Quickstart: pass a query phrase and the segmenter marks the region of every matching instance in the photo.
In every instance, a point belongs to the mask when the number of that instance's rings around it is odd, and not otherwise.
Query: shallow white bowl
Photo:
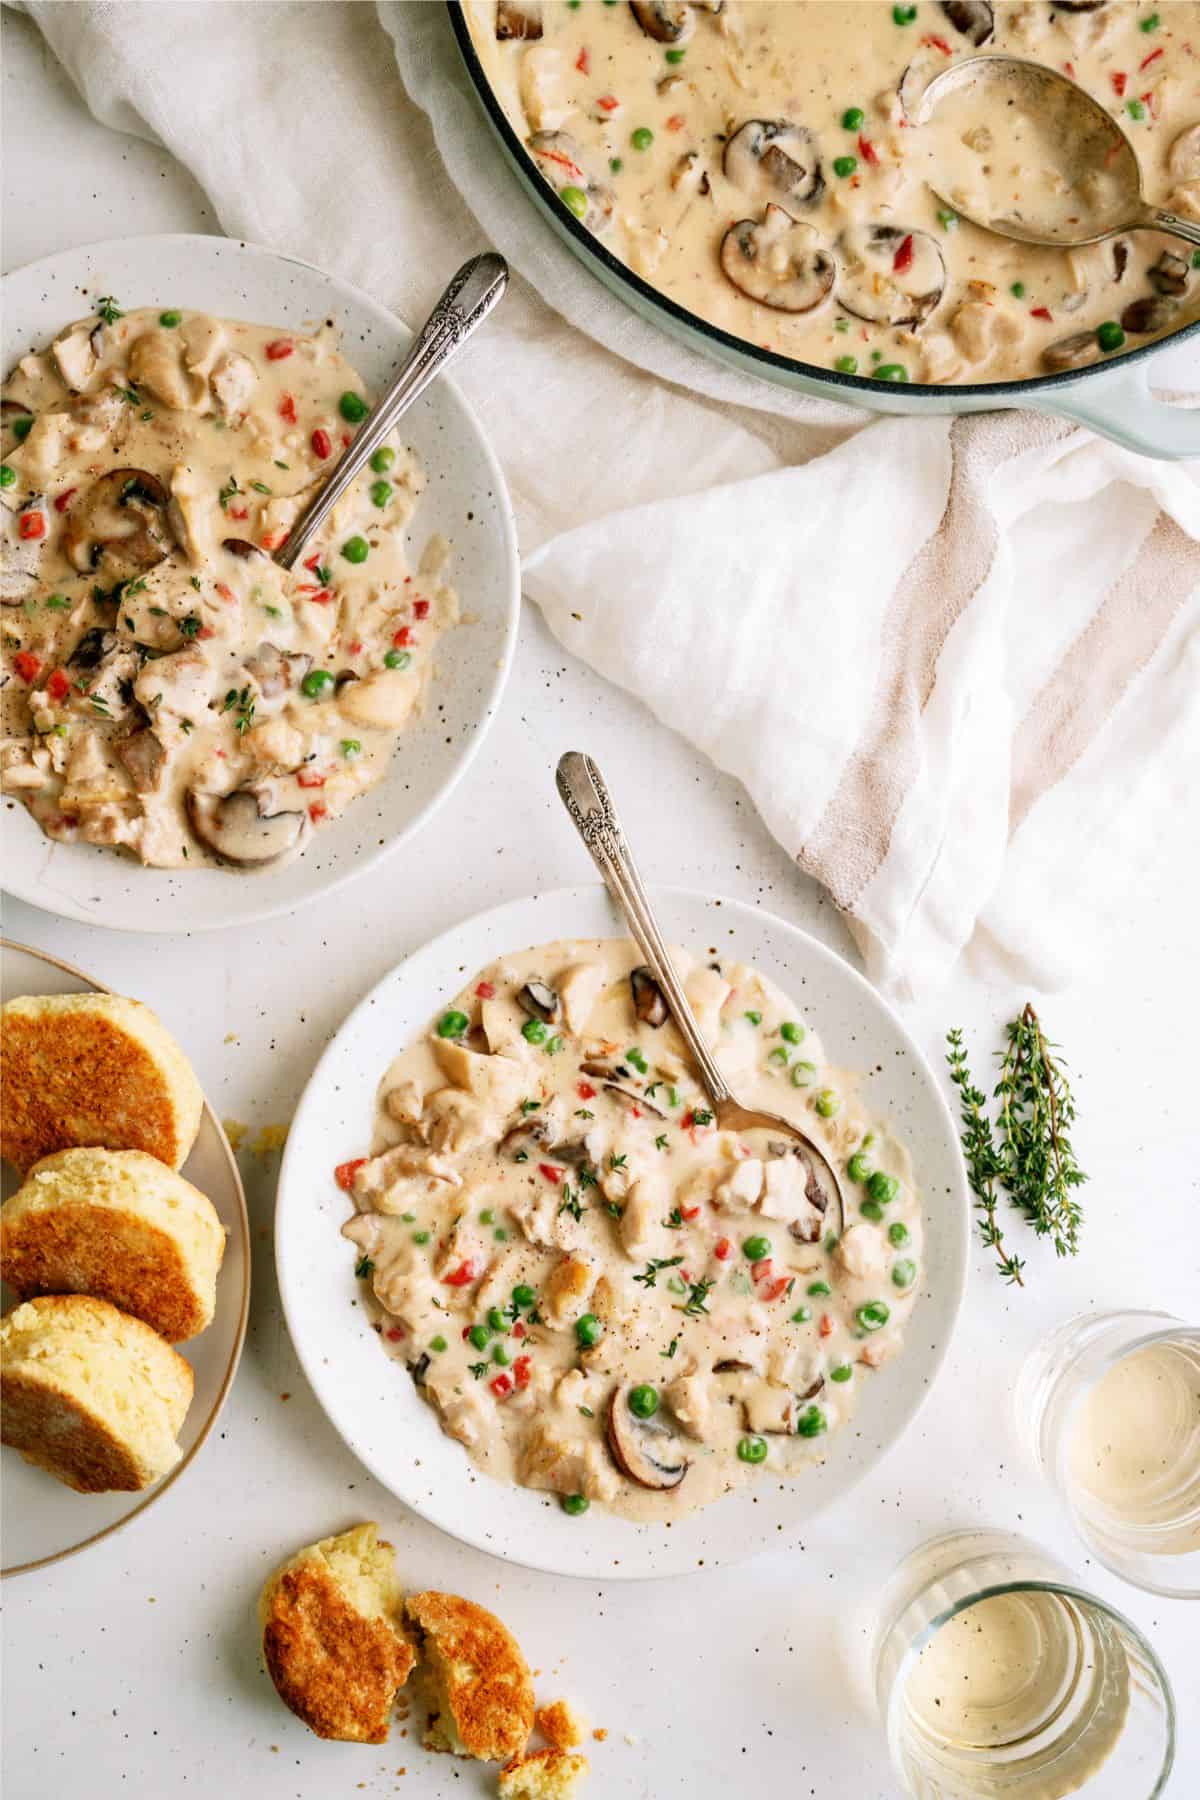
[[[144,869],[126,855],[96,846],[55,844],[11,801],[6,808],[4,885],[21,899],[66,918],[131,931],[182,932],[247,923],[293,910],[352,879],[397,850],[449,794],[476,755],[501,699],[515,646],[520,598],[516,533],[504,477],[476,421],[450,380],[441,378],[405,417],[402,428],[430,477],[408,534],[414,560],[432,532],[442,532],[452,545],[451,578],[471,619],[439,644],[436,676],[421,720],[401,737],[387,775],[340,818],[317,832],[301,855],[279,867],[254,872],[214,869],[167,871]],[[387,383],[411,335],[387,310],[362,291],[306,263],[257,247],[213,236],[179,235],[119,239],[65,252],[17,271],[3,281],[5,369],[30,348],[44,346],[67,322],[89,313],[96,294],[113,294],[122,305],[198,306],[223,316],[304,330],[329,317],[339,325],[343,349],[375,393]]]
[[[359,1302],[352,1247],[338,1234],[351,1208],[332,1178],[336,1164],[365,1153],[371,1141],[377,1085],[389,1063],[475,971],[502,953],[558,938],[627,936],[605,891],[598,885],[521,899],[457,925],[394,969],[358,1005],[322,1056],[295,1114],[281,1171],[276,1214],[277,1267],[284,1308],[295,1347],[317,1397],[350,1448],[392,1493],[445,1531],[485,1551],[550,1572],[609,1579],[663,1576],[736,1561],[798,1532],[868,1473],[910,1426],[944,1359],[963,1297],[968,1235],[968,1200],[954,1122],[926,1060],[899,1020],[869,985],[839,957],[781,919],[738,902],[668,888],[654,893],[668,939],[753,964],[793,995],[811,1017],[834,1064],[871,1071],[863,1078],[863,1098],[910,1146],[925,1208],[928,1244],[919,1303],[904,1352],[867,1385],[853,1427],[830,1437],[826,1463],[782,1484],[757,1483],[668,1525],[635,1525],[594,1506],[583,1519],[565,1516],[552,1496],[500,1484],[475,1469],[463,1447],[446,1435],[402,1366],[386,1358]]]

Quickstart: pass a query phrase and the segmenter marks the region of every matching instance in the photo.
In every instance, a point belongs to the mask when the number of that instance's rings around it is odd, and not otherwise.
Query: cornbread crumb
[[[553,1748],[535,1751],[508,1764],[500,1773],[498,1784],[499,1800],[569,1800],[578,1790],[589,1769],[585,1756]]]
[[[550,1746],[558,1750],[571,1750],[583,1741],[587,1734],[587,1723],[566,1699],[560,1699],[536,1711],[535,1725]]]
[[[598,1727],[593,1730],[592,1735],[594,1740],[602,1743],[607,1739],[608,1733],[607,1728]]]

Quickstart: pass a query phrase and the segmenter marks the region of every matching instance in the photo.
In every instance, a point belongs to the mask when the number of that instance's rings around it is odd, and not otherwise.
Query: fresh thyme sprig
[[[1000,1054],[1000,1075],[994,1091],[1000,1129],[996,1131],[986,1110],[986,1096],[972,1083],[960,1030],[948,1033],[950,1080],[958,1088],[963,1131],[961,1140],[984,1243],[995,1252],[1000,1270],[1007,1280],[1022,1286],[1023,1261],[1007,1252],[996,1216],[998,1191],[1002,1189],[1038,1235],[1049,1236],[1059,1257],[1077,1253],[1082,1214],[1076,1191],[1085,1181],[1067,1134],[1077,1114],[1063,1063],[1057,1058],[1030,1003],[1007,1028],[1007,1046]]]

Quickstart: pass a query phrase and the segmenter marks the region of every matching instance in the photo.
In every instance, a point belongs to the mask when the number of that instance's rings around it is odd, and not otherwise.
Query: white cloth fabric
[[[1053,986],[1098,954],[1147,865],[1192,817],[1200,767],[1200,470],[1152,463],[1031,415],[879,420],[732,373],[667,339],[593,282],[528,204],[469,94],[441,3],[50,4],[29,0],[29,10],[101,121],[162,142],[195,174],[225,231],[309,258],[357,282],[415,322],[461,259],[490,241],[521,276],[459,376],[494,440],[512,485],[525,555],[525,588],[564,645],[633,693],[745,785],[771,831],[846,910],[872,974],[899,993],[929,988],[970,943],[1022,980]]]

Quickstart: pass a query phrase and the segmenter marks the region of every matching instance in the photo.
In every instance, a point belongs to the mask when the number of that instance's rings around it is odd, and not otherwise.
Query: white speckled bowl
[[[422,719],[400,739],[388,774],[287,864],[255,872],[203,868],[184,872],[145,869],[124,854],[94,846],[54,844],[11,800],[6,806],[4,887],[19,897],[62,917],[134,932],[180,932],[243,924],[293,910],[350,880],[395,851],[427,820],[468,769],[498,708],[515,648],[520,598],[516,531],[503,475],[470,410],[449,380],[441,378],[406,416],[403,428],[430,477],[409,534],[414,561],[432,531],[442,531],[453,547],[451,575],[470,620],[439,645],[436,677]],[[342,347],[374,392],[385,385],[412,335],[381,305],[363,292],[307,263],[220,237],[184,234],[113,240],[56,255],[6,277],[3,286],[5,367],[90,310],[94,294],[113,294],[126,306],[187,304],[225,316],[304,329],[330,317],[340,325]]]
[[[925,1213],[928,1245],[918,1302],[903,1353],[868,1383],[854,1422],[829,1438],[826,1462],[784,1483],[763,1480],[669,1525],[635,1525],[594,1506],[583,1519],[565,1516],[552,1496],[498,1483],[477,1470],[418,1394],[403,1366],[386,1357],[359,1303],[353,1249],[339,1234],[352,1209],[332,1177],[336,1164],[363,1154],[371,1141],[377,1085],[389,1063],[475,970],[504,952],[559,938],[627,936],[603,888],[598,885],[521,899],[455,926],[394,969],[357,1006],[322,1056],[295,1113],[280,1176],[276,1218],[276,1254],[281,1294],[294,1345],[317,1397],[350,1448],[392,1493],[454,1537],[512,1561],[557,1573],[608,1579],[665,1576],[732,1562],[787,1541],[870,1472],[911,1425],[945,1357],[964,1292],[969,1218],[967,1192],[954,1122],[928,1064],[896,1015],[845,961],[785,921],[749,906],[676,889],[655,890],[654,898],[669,940],[752,963],[793,996],[812,1021],[832,1062],[862,1071],[866,1105],[888,1121],[911,1150]]]

